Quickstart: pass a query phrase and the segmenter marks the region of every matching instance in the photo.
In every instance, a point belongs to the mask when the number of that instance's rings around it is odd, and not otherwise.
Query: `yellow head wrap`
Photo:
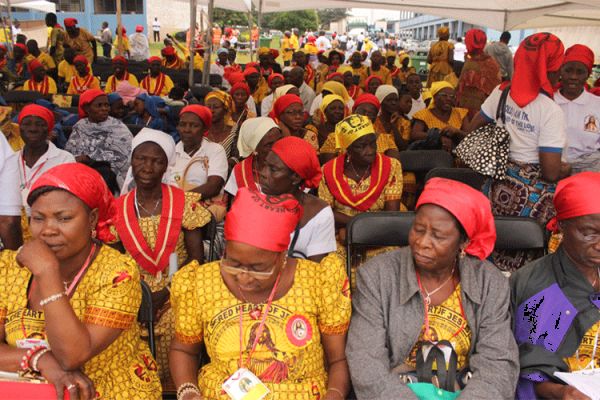
[[[328,81],[323,84],[322,89],[322,90],[326,90],[331,93],[340,96],[343,100],[344,105],[348,104],[347,103],[350,99],[350,97],[344,85],[343,84],[336,81]]]
[[[345,108],[345,106],[344,101],[342,97],[334,94],[329,94],[325,96],[324,95],[322,102],[320,106],[320,110],[325,116],[325,111],[328,106],[333,102],[336,101],[340,101]]]
[[[220,91],[214,91],[210,92],[205,96],[204,100],[205,104],[209,99],[214,98],[215,98],[222,102],[227,112],[230,112],[232,108],[232,104],[233,104],[231,96],[226,92],[222,91],[218,90]]]
[[[346,64],[342,65],[340,65],[337,70],[337,72],[341,73],[342,75],[346,73],[347,72],[353,73],[353,70],[351,66]]]
[[[393,50],[388,50],[385,52],[385,56],[386,58],[391,57],[396,57],[396,52]]]
[[[435,107],[435,103],[434,98],[437,93],[446,88],[449,88],[454,90],[454,87],[449,82],[445,81],[437,81],[432,83],[429,91],[431,95],[432,99],[430,103],[428,109],[429,107],[431,109]]]
[[[264,55],[267,54],[268,54],[272,51],[269,48],[265,47],[260,47],[257,51],[258,56]]]
[[[410,59],[410,57],[407,53],[403,53],[399,55],[398,59],[400,64],[402,64],[402,62],[406,59]]]
[[[448,38],[449,36],[449,29],[447,26],[443,26],[439,28],[437,32],[439,38]]]
[[[335,129],[336,147],[345,152],[349,146],[361,137],[371,134],[375,134],[374,128],[369,118],[368,117],[356,114],[352,114],[337,124]]]

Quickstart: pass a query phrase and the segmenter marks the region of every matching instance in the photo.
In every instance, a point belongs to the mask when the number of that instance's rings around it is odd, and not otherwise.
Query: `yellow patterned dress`
[[[351,304],[347,278],[342,261],[334,255],[329,255],[318,264],[308,260],[298,260],[293,285],[282,298],[274,301],[267,318],[263,338],[258,344],[251,360],[245,365],[271,390],[266,399],[318,399],[324,397],[327,387],[327,376],[321,335],[342,335],[347,332],[351,314]],[[178,340],[190,344],[204,342],[211,360],[199,373],[199,384],[203,399],[229,399],[220,387],[239,367],[241,337],[243,358],[247,359],[259,321],[250,318],[249,313],[253,306],[242,302],[233,296],[223,281],[218,261],[200,266],[194,261],[179,271],[173,279],[171,297],[175,314],[175,333]],[[240,305],[243,312],[242,331],[241,335],[239,321]]]
[[[472,337],[472,333],[461,306],[461,295],[460,284],[458,284],[452,293],[442,304],[435,306],[430,306],[428,312],[430,327],[431,340],[435,341],[448,340],[452,345],[457,355],[457,366],[459,370],[468,365],[468,354],[470,350]],[[410,366],[412,370],[416,370],[416,358],[417,352],[423,344],[425,327],[423,327],[418,339],[405,363]]]
[[[595,343],[597,345],[596,340],[600,340],[600,321],[598,321],[585,333],[575,354],[571,357],[564,359],[569,368],[569,372],[578,371],[586,369],[600,368],[600,350],[594,350]],[[594,359],[591,358],[595,355]]]
[[[163,382],[167,382],[171,379],[168,364],[168,356],[170,345],[173,335],[173,314],[168,302],[164,307],[168,307],[164,312],[155,327],[156,343],[156,359],[159,369],[159,376]],[[200,194],[192,192],[185,192],[185,202],[182,222],[181,227],[186,230],[194,230],[202,227],[209,223],[211,219],[211,214],[206,208],[200,205]],[[143,235],[150,248],[154,249],[158,233],[158,228],[160,221],[160,215],[138,218],[139,225]],[[167,273],[160,273],[155,276],[144,269],[140,267],[139,269],[142,279],[147,282],[153,292],[157,292],[164,289],[171,281]],[[188,256],[185,245],[183,229],[179,235],[176,246],[177,261],[180,266],[186,263]],[[112,232],[118,240],[118,234],[116,229],[111,229]]]
[[[417,112],[413,115],[413,120],[418,120],[423,122],[426,126],[426,130],[433,128],[443,129],[449,126],[453,127],[457,129],[461,129],[464,120],[468,113],[468,110],[464,108],[454,107],[452,110],[450,117],[448,121],[443,121],[433,114],[430,109],[426,108]]]
[[[84,365],[83,371],[93,382],[99,398],[114,400],[147,399],[161,399],[161,388],[156,364],[149,351],[148,344],[141,339],[139,325],[135,322],[141,301],[141,292],[139,272],[135,264],[130,258],[107,246],[102,246],[72,295],[70,303],[77,317],[84,323],[123,330],[114,342]],[[27,308],[27,290],[31,277],[29,270],[16,264],[16,251],[3,251],[0,255],[0,320],[5,330],[7,343],[12,346],[16,346],[16,341],[24,338],[36,338],[45,339],[45,324],[43,311],[35,311]]]

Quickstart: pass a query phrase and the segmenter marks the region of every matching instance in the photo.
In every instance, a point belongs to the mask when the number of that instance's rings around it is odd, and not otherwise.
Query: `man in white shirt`
[[[364,32],[361,32],[357,37],[356,42],[356,46],[358,51],[361,51],[362,49],[363,43],[365,39],[365,37]]]
[[[111,59],[112,41],[112,33],[109,28],[109,24],[106,21],[102,23],[102,28],[101,33],[100,40],[103,50],[103,56]]]
[[[147,36],[143,32],[143,26],[137,24],[135,33],[134,33],[129,36],[130,48],[130,59],[137,61],[142,61],[146,60],[150,57],[149,44]]]
[[[340,34],[338,38],[340,45],[340,49],[344,51],[348,50],[347,49],[348,37],[346,32],[344,32],[341,36]]]
[[[160,30],[161,26],[156,16],[152,24],[153,36],[154,42],[160,42]]]
[[[0,131],[0,188],[2,188],[2,194],[0,197],[0,238],[3,248],[15,250],[22,244],[21,217],[21,210],[22,206],[19,185],[19,176],[18,157],[12,150],[4,134]]]
[[[463,39],[460,37],[458,37],[454,46],[454,60],[464,62],[465,60],[465,55],[467,51],[466,45],[463,43]]]
[[[318,50],[323,50],[325,51],[331,49],[332,47],[330,40],[325,36],[325,32],[320,30],[319,35],[319,36],[316,40],[315,44]]]
[[[295,86],[299,89],[300,94],[300,98],[302,99],[304,110],[308,113],[312,104],[316,96],[314,90],[307,85],[304,80],[304,69],[300,67],[293,67],[289,74],[289,83]]]

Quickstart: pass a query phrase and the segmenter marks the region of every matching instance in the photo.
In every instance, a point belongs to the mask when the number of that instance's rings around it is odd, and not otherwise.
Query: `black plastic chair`
[[[145,325],[148,331],[148,341],[151,353],[156,358],[156,347],[154,331],[154,325],[156,321],[154,319],[154,313],[152,301],[152,292],[149,286],[145,281],[141,281],[142,296],[142,300],[138,314],[138,322]]]
[[[546,254],[547,252],[547,237],[546,232],[534,218],[522,217],[496,216],[495,220],[497,239],[496,238],[495,250],[538,250]]]
[[[206,225],[202,229],[203,240],[209,240],[209,251],[208,258],[205,254],[205,262],[210,262],[215,261],[220,257],[216,254],[215,243],[217,231],[217,222],[214,216],[213,217],[211,213],[211,221]]]
[[[24,91],[16,90],[6,92],[3,96],[4,100],[8,103],[32,103],[40,99],[44,98],[46,97],[39,92],[35,91]]]
[[[450,153],[443,150],[409,150],[409,151],[400,151],[400,160],[403,172],[426,173],[435,168],[451,168],[453,165],[453,159]]]
[[[485,176],[480,174],[469,168],[442,168],[438,167],[433,169],[428,172],[425,178],[426,183],[430,178],[439,177],[455,180],[466,184],[478,190],[481,190],[486,180]]]
[[[372,212],[359,214],[351,219],[347,226],[346,263],[348,279],[351,280],[351,270],[355,250],[360,247],[408,246],[408,234],[413,223],[415,216],[415,212]]]

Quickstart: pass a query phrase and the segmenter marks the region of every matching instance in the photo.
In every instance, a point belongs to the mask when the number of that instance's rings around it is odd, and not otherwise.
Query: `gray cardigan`
[[[404,363],[420,334],[424,321],[423,313],[424,303],[420,295],[410,247],[377,256],[358,269],[357,290],[353,295],[353,312],[346,350],[354,390],[359,399],[417,399],[412,391],[402,383],[392,369]],[[460,399],[513,399],[519,373],[518,350],[511,329],[511,321],[509,313],[509,282],[491,263],[468,256],[462,259],[459,266],[463,306],[467,320],[472,332],[472,340],[469,355],[469,366],[473,376],[461,394]]]

